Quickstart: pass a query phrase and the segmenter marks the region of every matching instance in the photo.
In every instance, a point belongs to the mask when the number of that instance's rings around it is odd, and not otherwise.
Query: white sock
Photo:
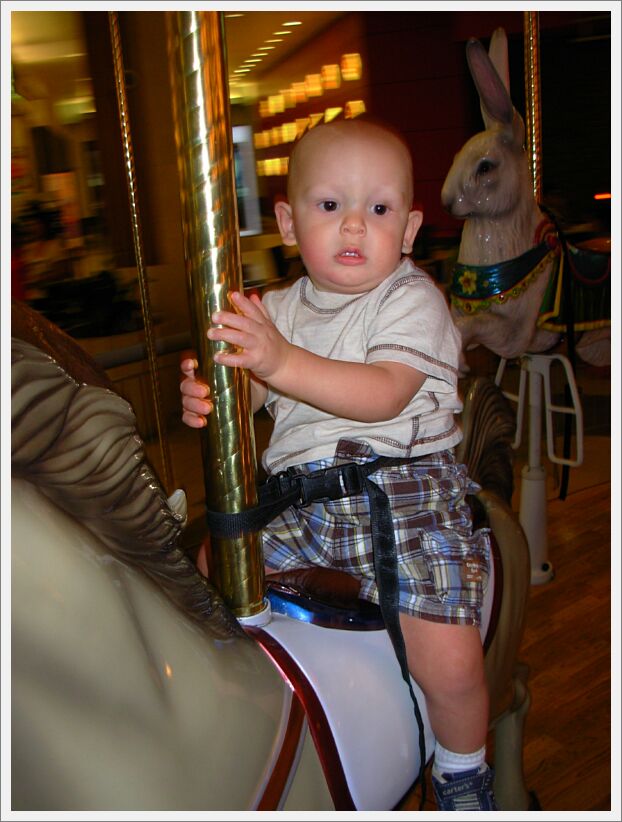
[[[475,752],[467,754],[462,754],[450,751],[446,749],[437,741],[435,747],[433,770],[433,774],[437,779],[444,774],[453,774],[476,769],[481,769],[485,764],[486,747],[484,746]]]

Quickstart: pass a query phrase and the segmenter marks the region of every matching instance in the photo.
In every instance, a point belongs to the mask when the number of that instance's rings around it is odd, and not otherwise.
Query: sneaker
[[[486,765],[483,770],[475,769],[452,774],[443,774],[438,777],[433,774],[432,783],[437,805],[439,811],[494,811],[498,810],[495,802],[492,785],[493,781],[493,771]]]

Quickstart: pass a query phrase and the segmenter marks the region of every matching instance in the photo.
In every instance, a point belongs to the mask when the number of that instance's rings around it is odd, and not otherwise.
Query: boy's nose
[[[351,211],[345,215],[342,224],[342,232],[351,234],[362,235],[365,231],[365,222],[361,215],[355,211]]]

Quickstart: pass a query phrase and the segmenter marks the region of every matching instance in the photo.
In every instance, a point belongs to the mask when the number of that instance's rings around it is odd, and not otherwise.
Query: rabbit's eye
[[[482,160],[478,165],[476,173],[479,175],[485,175],[489,173],[495,169],[495,164],[488,160]]]

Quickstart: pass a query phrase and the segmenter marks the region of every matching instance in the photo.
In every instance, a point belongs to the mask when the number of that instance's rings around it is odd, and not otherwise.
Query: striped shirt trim
[[[294,458],[306,453],[308,449],[302,449],[282,457],[269,465],[268,469],[270,473],[274,473],[274,469],[278,468],[280,466],[285,463],[290,464],[295,464]]]
[[[422,282],[426,284],[430,284],[430,280],[429,276],[423,273],[413,273],[400,278],[393,283],[391,285],[381,299],[378,308],[380,309],[393,292],[401,288],[409,285]]]
[[[461,431],[454,422],[450,428],[437,434],[426,437],[418,437],[419,427],[419,417],[413,417],[412,422],[412,436],[410,442],[404,444],[398,440],[387,437],[366,435],[367,440],[382,444],[391,448],[402,451],[404,457],[412,456],[412,450],[420,446],[446,441]],[[291,453],[268,465],[267,469],[270,474],[275,473],[282,465],[295,465],[299,464],[296,459],[306,453],[307,449]],[[318,461],[315,459],[310,462]]]
[[[460,430],[454,422],[451,428],[437,434],[426,437],[418,438],[415,433],[409,443],[402,443],[396,440],[386,437],[368,435],[367,439],[404,451],[405,456],[410,456],[413,449],[419,446],[446,440],[451,437]],[[413,423],[417,420],[418,424],[418,418],[414,418]]]
[[[301,279],[300,286],[300,300],[303,305],[311,311],[317,314],[324,315],[336,315],[349,306],[366,296],[368,292],[364,292],[341,306],[334,308],[322,308],[314,304],[307,296],[306,291],[309,280],[308,276],[306,276]]]

